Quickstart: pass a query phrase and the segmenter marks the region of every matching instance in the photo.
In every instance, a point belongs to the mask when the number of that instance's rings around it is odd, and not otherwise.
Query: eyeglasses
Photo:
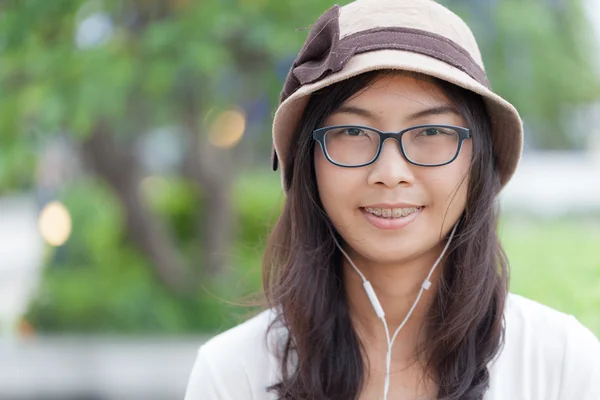
[[[327,160],[333,164],[343,167],[360,167],[372,164],[376,161],[381,153],[384,141],[390,138],[395,139],[399,143],[402,155],[411,164],[430,167],[446,165],[454,161],[460,152],[464,140],[471,138],[471,134],[468,128],[449,125],[421,125],[408,128],[399,132],[382,132],[374,128],[355,125],[340,125],[320,128],[313,131],[313,139],[318,142]]]

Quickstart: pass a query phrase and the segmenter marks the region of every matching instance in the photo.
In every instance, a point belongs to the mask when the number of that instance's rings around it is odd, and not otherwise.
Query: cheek
[[[342,174],[341,168],[339,168],[328,162],[325,157],[319,149],[316,149],[314,159],[316,179],[320,198],[327,212],[330,205],[335,203],[340,196],[344,185],[341,185],[341,180],[337,177]]]
[[[446,214],[446,219],[456,220],[465,208],[467,198],[469,182],[469,175],[471,155],[470,148],[469,151],[464,152],[463,157],[459,157],[453,163],[434,171],[434,174],[429,176],[429,179],[424,178],[422,182],[427,182],[428,191],[435,206],[436,214]]]
[[[328,162],[320,150],[315,153],[314,159],[316,180],[320,199],[326,212],[334,224],[338,225],[342,220],[342,211],[353,208],[353,197],[352,193],[356,193],[359,185],[360,175],[358,169],[340,168]]]

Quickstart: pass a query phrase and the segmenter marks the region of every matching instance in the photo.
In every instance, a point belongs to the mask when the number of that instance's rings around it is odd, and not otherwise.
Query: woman
[[[522,151],[522,126],[517,110],[490,90],[477,44],[465,23],[444,7],[430,0],[360,0],[343,7],[331,7],[314,25],[288,76],[274,120],[274,169],[280,168],[287,202],[268,243],[264,263],[264,286],[270,309],[202,345],[189,382],[186,400],[299,399],[322,400],[375,399],[600,400],[600,344],[593,334],[572,317],[508,292],[508,264],[496,233],[496,196],[513,175]]]

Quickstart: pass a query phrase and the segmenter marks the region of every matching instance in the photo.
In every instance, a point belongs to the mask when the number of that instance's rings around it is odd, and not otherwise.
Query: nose
[[[404,185],[409,186],[414,184],[414,175],[412,169],[413,165],[408,162],[403,156],[400,147],[400,143],[396,140],[392,138],[388,138],[384,141],[379,157],[372,166],[368,176],[368,184],[373,185],[382,184],[391,188],[400,185]]]

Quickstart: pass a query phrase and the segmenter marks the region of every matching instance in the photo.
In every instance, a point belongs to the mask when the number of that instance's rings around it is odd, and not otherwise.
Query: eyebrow
[[[416,119],[434,115],[453,114],[460,116],[462,116],[455,107],[448,105],[439,106],[433,107],[410,114],[407,118],[410,119]],[[346,113],[358,115],[367,118],[373,119],[377,119],[376,115],[368,110],[356,106],[342,105],[331,114],[340,113]]]

